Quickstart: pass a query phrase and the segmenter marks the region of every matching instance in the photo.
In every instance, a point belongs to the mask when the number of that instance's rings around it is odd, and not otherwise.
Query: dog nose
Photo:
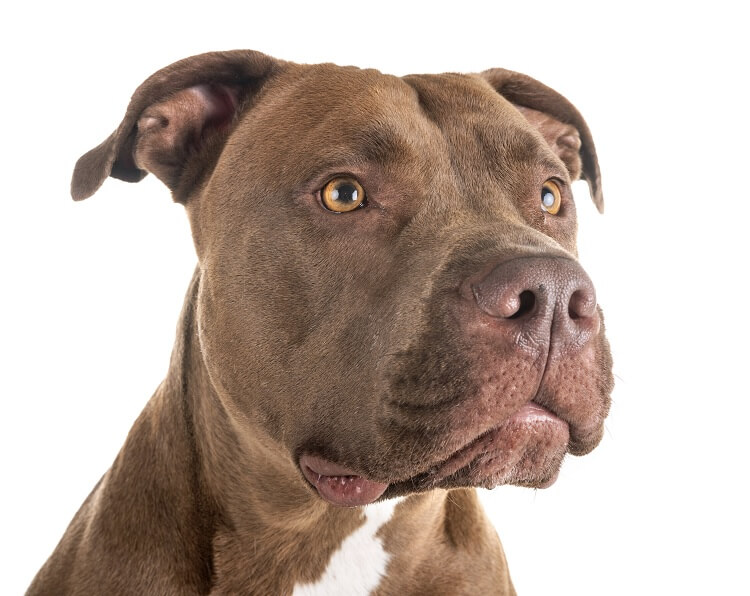
[[[531,341],[536,344],[549,341],[566,346],[581,346],[599,331],[599,320],[595,290],[591,281],[581,266],[573,260],[561,257],[529,257],[513,259],[499,264],[478,281],[470,282],[472,292],[477,305],[484,314],[502,322],[500,327],[507,330],[517,343],[525,345]]]

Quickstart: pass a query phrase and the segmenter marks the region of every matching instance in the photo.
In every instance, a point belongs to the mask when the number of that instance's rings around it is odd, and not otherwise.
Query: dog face
[[[138,90],[118,131],[79,162],[72,187],[77,199],[90,195],[108,174],[133,181],[152,171],[164,181],[187,209],[199,259],[198,331],[204,362],[216,394],[241,435],[260,436],[287,455],[287,464],[324,499],[339,505],[361,505],[379,498],[439,487],[492,486],[508,483],[540,487],[553,482],[565,453],[588,453],[600,441],[612,386],[611,361],[592,284],[576,261],[576,221],[570,183],[582,175],[589,181],[596,203],[602,205],[598,169],[591,134],[577,111],[557,93],[522,75],[499,70],[476,75],[387,76],[373,70],[283,63],[253,52],[235,52],[194,57],[157,73]]]

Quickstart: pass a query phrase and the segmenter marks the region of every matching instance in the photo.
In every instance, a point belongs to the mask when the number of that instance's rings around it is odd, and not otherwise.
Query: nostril
[[[582,328],[588,328],[588,322],[596,318],[596,294],[592,284],[578,263],[567,258],[529,257],[519,257],[496,265],[491,269],[466,280],[461,287],[461,295],[473,301],[483,314],[507,322],[505,328],[531,332],[545,329],[556,320],[566,328],[565,333],[579,334]],[[566,322],[575,324],[565,326]]]
[[[482,287],[472,286],[472,292],[477,304],[482,311],[493,317],[504,319],[518,319],[534,312],[537,308],[538,300],[533,291],[527,290],[520,291],[516,289],[504,287],[496,288],[489,287],[489,291],[483,291]]]
[[[573,320],[592,317],[596,308],[596,298],[592,291],[584,290],[576,290],[571,296],[568,307],[568,311],[569,317]]]
[[[525,290],[519,294],[517,301],[518,305],[517,310],[511,315],[506,318],[517,319],[533,311],[536,303],[536,298],[533,292],[528,290]]]

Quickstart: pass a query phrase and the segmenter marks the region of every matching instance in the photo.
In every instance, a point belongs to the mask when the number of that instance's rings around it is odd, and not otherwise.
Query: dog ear
[[[204,162],[216,157],[248,99],[257,92],[266,80],[282,66],[282,62],[255,51],[239,50],[198,55],[177,62],[155,73],[139,86],[133,95],[121,124],[105,141],[81,157],[76,164],[71,185],[71,193],[74,200],[82,200],[94,194],[108,176],[131,182],[138,182],[149,172],[153,173],[171,189],[176,201],[184,200],[187,192],[207,168],[199,163],[193,169],[186,167],[191,156],[206,153]]]
[[[568,169],[573,180],[581,177],[588,182],[592,198],[599,211],[603,213],[603,199],[599,167],[594,142],[586,122],[573,104],[557,92],[536,80],[523,74],[499,68],[485,71],[480,75],[493,86],[501,95],[514,104],[530,123],[537,128],[547,142],[562,160]]]

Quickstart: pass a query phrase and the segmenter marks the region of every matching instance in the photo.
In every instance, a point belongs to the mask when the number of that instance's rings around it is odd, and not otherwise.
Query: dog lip
[[[514,414],[507,420],[510,421],[525,423],[558,422],[564,422],[560,417],[550,410],[533,401],[526,403]]]
[[[299,466],[304,476],[316,490],[323,499],[334,505],[346,507],[354,507],[370,504],[379,498],[389,486],[388,484],[370,480],[341,465],[321,457],[309,454],[304,454],[300,457]]]
[[[420,486],[427,488],[439,486],[442,481],[470,465],[473,461],[484,453],[496,450],[496,441],[511,428],[517,428],[523,426],[550,425],[569,428],[569,423],[550,410],[534,401],[528,401],[512,414],[501,422],[485,430],[462,444],[462,446],[440,461],[435,463],[427,470],[410,478],[407,482],[412,486]],[[557,473],[547,483],[533,485],[537,488],[544,488],[554,483]]]

